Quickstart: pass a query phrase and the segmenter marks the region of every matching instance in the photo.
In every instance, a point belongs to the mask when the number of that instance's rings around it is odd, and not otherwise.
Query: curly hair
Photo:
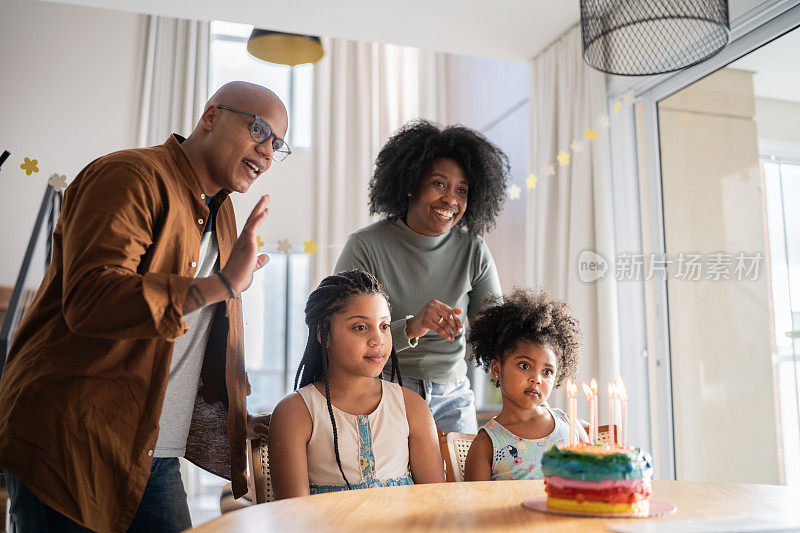
[[[491,295],[486,298],[480,311],[471,325],[468,341],[472,349],[472,356],[478,366],[489,372],[491,361],[496,359],[501,363],[521,340],[551,347],[555,352],[557,363],[555,387],[560,386],[567,377],[574,377],[577,367],[582,341],[582,336],[579,323],[569,312],[569,307],[565,301],[552,297],[545,288],[533,289],[515,288],[513,292],[502,299]]]
[[[402,217],[408,212],[409,194],[415,193],[423,177],[437,158],[451,158],[461,167],[469,183],[466,211],[457,226],[465,227],[471,235],[480,235],[496,226],[495,220],[502,208],[506,193],[506,184],[509,178],[510,168],[507,155],[477,131],[458,125],[441,128],[426,120],[417,120],[406,124],[389,139],[378,154],[374,173],[369,183],[370,215],[382,215],[393,220]]]

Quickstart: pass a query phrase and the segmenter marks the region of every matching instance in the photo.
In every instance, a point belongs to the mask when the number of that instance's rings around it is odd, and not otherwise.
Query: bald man
[[[180,531],[192,526],[179,469],[179,456],[232,481],[235,498],[246,492],[246,437],[264,429],[263,421],[248,416],[244,399],[249,389],[244,369],[242,319],[239,295],[251,284],[253,273],[267,262],[267,256],[258,254],[256,231],[267,215],[267,197],[260,198],[238,238],[230,192],[244,193],[273,162],[291,153],[283,140],[288,124],[286,109],[273,92],[256,85],[236,81],[222,87],[208,102],[194,131],[186,140],[174,134],[161,146],[116,152],[91,162],[66,189],[61,218],[53,234],[53,258],[31,308],[20,324],[0,381],[0,463],[5,469],[16,531]]]

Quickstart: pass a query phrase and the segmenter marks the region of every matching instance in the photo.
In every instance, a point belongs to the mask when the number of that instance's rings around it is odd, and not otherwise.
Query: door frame
[[[632,92],[635,98],[634,119],[627,125],[621,125],[628,130],[622,135],[637,146],[639,203],[638,208],[642,226],[642,253],[665,254],[665,245],[658,115],[658,102],[762,46],[800,27],[800,0],[774,2],[767,7],[754,8],[731,24],[731,43],[721,52],[704,62],[674,74],[647,78],[631,84],[629,79],[614,78],[609,83],[609,94],[612,101],[625,92]],[[649,376],[652,451],[658,459],[655,465],[657,478],[675,480],[676,474],[673,401],[668,313],[667,280],[652,279],[644,282],[645,302],[645,322]]]

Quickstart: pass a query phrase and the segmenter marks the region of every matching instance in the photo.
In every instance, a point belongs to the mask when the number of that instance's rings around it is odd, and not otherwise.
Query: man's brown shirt
[[[132,519],[147,484],[169,372],[173,340],[187,332],[182,309],[197,266],[201,238],[209,212],[197,176],[180,145],[181,139],[173,135],[162,146],[111,153],[90,163],[66,189],[60,221],[54,231],[52,260],[30,310],[19,325],[0,383],[0,462],[49,506],[86,527],[100,531],[125,531]],[[217,304],[205,355],[185,458],[216,474],[231,479],[236,497],[246,492],[245,426],[247,382],[244,367],[241,305],[238,299]],[[237,235],[232,203],[223,192],[213,199],[219,206],[214,226],[218,242],[220,268],[226,264]]]

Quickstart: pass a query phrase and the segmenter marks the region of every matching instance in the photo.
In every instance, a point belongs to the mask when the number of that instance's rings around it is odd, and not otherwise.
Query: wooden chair
[[[464,468],[467,455],[472,442],[476,435],[456,432],[451,432],[440,436],[440,449],[445,467],[446,481],[464,481]]]
[[[229,481],[222,488],[220,496],[220,513],[223,514],[244,508],[253,505],[252,496],[252,492],[250,489],[245,495],[235,500],[233,496],[232,485]]]
[[[604,425],[598,427],[598,444],[608,444],[612,442],[617,442],[618,437],[617,426],[615,425]]]
[[[248,440],[248,457],[251,471],[251,475],[248,481],[251,485],[251,490],[257,504],[275,501],[271,482],[271,478],[268,459],[268,443],[266,438]]]
[[[477,435],[453,432],[445,434],[437,429],[439,437],[441,455],[443,460],[446,478],[447,482],[454,481],[463,481],[466,457],[472,442]],[[603,425],[598,427],[598,444],[608,444],[617,434],[616,426]]]

